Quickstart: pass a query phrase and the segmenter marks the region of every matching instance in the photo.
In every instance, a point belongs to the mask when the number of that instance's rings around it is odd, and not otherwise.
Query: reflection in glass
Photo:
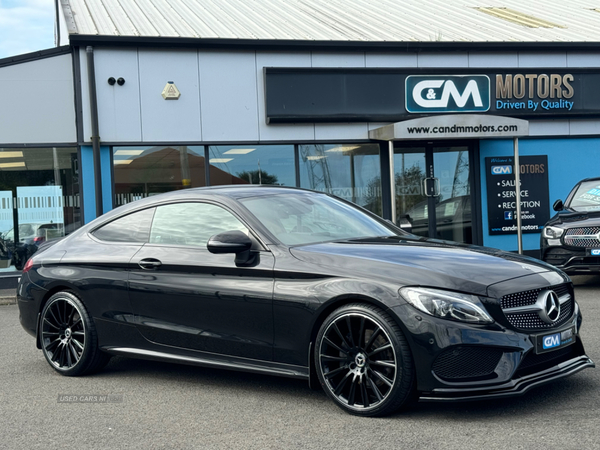
[[[470,184],[469,180],[470,172],[468,147],[436,147],[434,155],[434,175],[439,182],[439,195],[436,199],[436,238],[467,243],[472,243],[472,222],[471,207]]]
[[[412,224],[412,233],[423,236],[428,236],[428,202],[423,190],[423,181],[426,175],[425,148],[413,148],[409,154],[406,149],[400,149],[396,148],[394,156],[395,180],[396,204],[397,218],[400,224],[407,220]]]
[[[192,187],[202,187],[206,185],[205,174],[204,146],[155,146],[153,147],[113,147],[115,190],[115,206],[119,206],[136,200],[160,193]]]
[[[215,205],[203,203],[181,203],[157,207],[152,224],[149,243],[160,244],[195,246],[206,248],[206,244],[211,236],[227,231],[238,230],[248,234],[248,230],[238,219],[225,209]]]
[[[77,149],[73,148],[58,148],[0,149],[0,271],[11,270],[20,270],[28,259],[37,251],[39,245],[45,241],[61,237],[81,226],[81,216],[79,190],[79,179]]]
[[[246,184],[279,185],[284,186],[295,186],[294,151],[293,145],[238,145],[234,146],[209,146],[210,180],[211,185]]]
[[[333,194],[362,206],[377,214],[382,216],[381,191],[381,178],[379,152],[379,144],[322,144],[320,145],[299,145],[300,173],[301,187],[308,188]]]

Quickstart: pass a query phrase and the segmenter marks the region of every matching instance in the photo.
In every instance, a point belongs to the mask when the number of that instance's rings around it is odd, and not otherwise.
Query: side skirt
[[[112,354],[151,360],[171,362],[184,364],[249,372],[303,379],[309,379],[309,369],[298,366],[292,366],[253,360],[248,360],[230,359],[226,360],[215,358],[179,355],[151,350],[126,347],[105,347],[101,349]]]

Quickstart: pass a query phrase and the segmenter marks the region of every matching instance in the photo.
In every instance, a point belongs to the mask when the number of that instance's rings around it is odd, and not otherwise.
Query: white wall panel
[[[469,53],[449,53],[423,53],[418,55],[418,67],[424,68],[427,67],[468,67],[469,63]]]
[[[600,67],[600,54],[596,53],[585,53],[571,52],[567,52],[567,67],[588,67],[595,68]]]
[[[509,68],[518,67],[519,60],[518,59],[518,55],[515,51],[514,53],[469,53],[468,58],[468,63],[470,68],[497,68],[504,67]]]
[[[140,93],[138,59],[137,49],[114,49],[108,50],[98,49],[95,53],[95,66],[97,93],[97,99],[99,115],[99,133],[102,141],[123,142],[131,141],[136,142],[142,140],[140,104]],[[109,85],[107,81],[111,77],[117,79],[121,77],[125,79],[125,83],[122,87],[117,84]]]
[[[574,136],[577,135],[600,135],[600,119],[570,119],[570,135]]]
[[[546,53],[519,52],[519,67],[544,68],[556,68],[567,67],[567,59],[566,52]]]
[[[144,141],[155,142],[169,141],[173,142],[198,141],[202,140],[200,117],[198,67],[198,56],[196,51],[186,50],[150,50],[139,48],[139,55],[140,91],[141,103],[142,137]],[[168,81],[174,82],[182,96],[177,100],[164,100],[161,94]]]
[[[315,135],[314,128],[314,124],[273,124],[267,125],[266,120],[264,67],[311,67],[311,53],[286,53],[264,52],[256,52],[257,87],[258,95],[258,115],[259,137],[259,141],[292,140],[313,140]]]
[[[233,52],[199,51],[199,63],[203,136],[205,141],[255,141],[259,140],[258,123],[258,103],[256,58],[254,52]]]
[[[529,136],[564,136],[569,135],[570,127],[569,120],[565,119],[564,120],[533,120],[529,122]]]
[[[366,67],[395,67],[404,68],[417,67],[417,54],[405,54],[383,53],[366,53]]]
[[[67,54],[0,68],[0,83],[2,87],[0,114],[0,144],[41,143],[76,143],[76,136],[72,56]]]

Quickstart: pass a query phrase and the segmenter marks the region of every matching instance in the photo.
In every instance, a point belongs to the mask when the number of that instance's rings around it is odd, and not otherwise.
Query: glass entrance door
[[[397,146],[394,151],[395,184],[397,221],[404,226],[410,224],[413,233],[422,236],[473,244],[472,221],[471,174],[469,145],[453,145],[445,146],[434,143],[428,143],[424,145],[408,146]]]

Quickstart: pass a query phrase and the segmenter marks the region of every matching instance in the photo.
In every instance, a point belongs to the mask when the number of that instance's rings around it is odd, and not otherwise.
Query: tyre
[[[317,336],[315,348],[315,366],[320,383],[328,396],[340,407],[348,413],[363,416],[381,416],[392,413],[413,400],[415,396],[415,380],[413,360],[409,347],[400,328],[386,312],[372,305],[356,303],[343,306],[334,311],[323,323]]]
[[[99,350],[96,330],[93,322],[85,307],[79,298],[71,292],[64,291],[53,294],[42,310],[40,328],[40,340],[43,353],[50,366],[61,374],[67,376],[75,376],[87,374],[98,371],[107,364],[111,356]]]

